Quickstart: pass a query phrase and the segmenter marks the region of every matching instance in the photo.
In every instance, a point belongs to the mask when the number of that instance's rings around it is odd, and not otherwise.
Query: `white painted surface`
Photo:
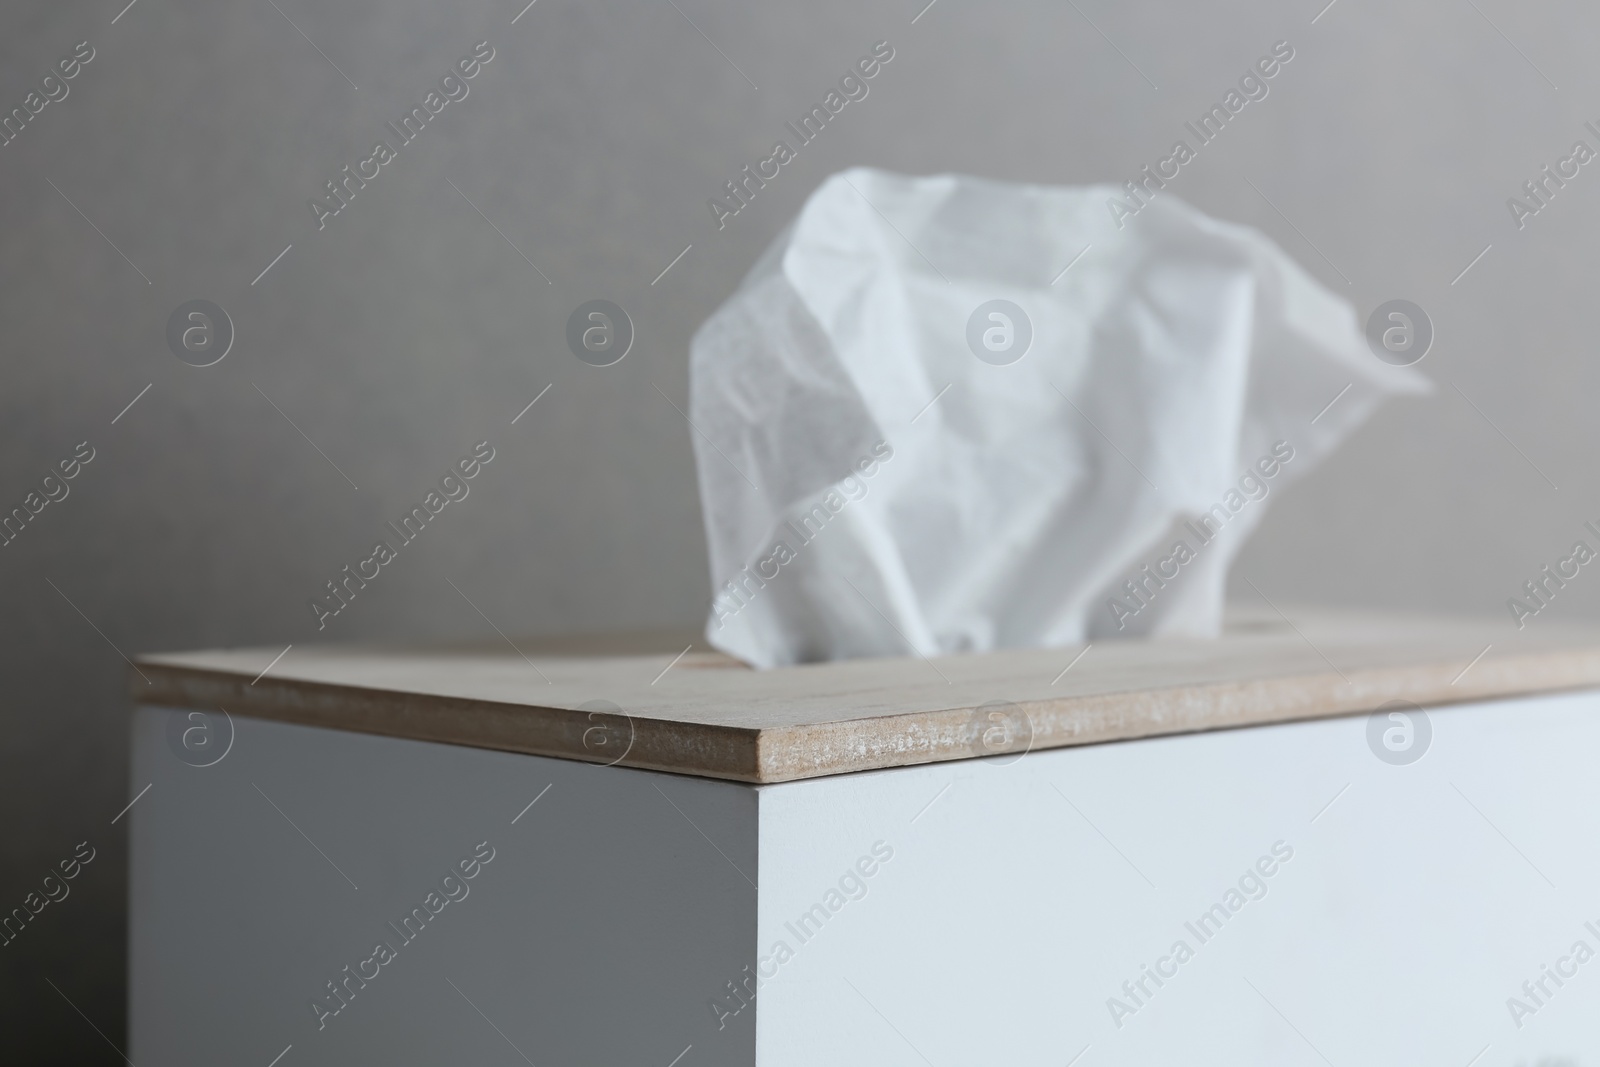
[[[1535,1066],[1541,1057],[1600,1060],[1600,958],[1587,963],[1517,1029],[1505,1002],[1580,939],[1600,951],[1600,858],[1593,843],[1600,832],[1600,695],[1586,693],[1436,709],[1430,750],[1417,764],[1391,767],[1368,750],[1364,719],[1324,721],[1034,753],[1010,763],[967,761],[755,787],[239,719],[235,748],[214,768],[185,767],[166,748],[163,711],[137,713],[134,775],[155,785],[133,810],[132,1061],[143,1064],[266,1063],[292,1043],[279,1067],[328,1063],[635,1064],[677,1066],[863,1064],[1079,1064],[1356,1065]],[[320,1032],[308,1001],[346,962],[353,964],[449,865],[486,839],[497,856],[422,935]],[[1294,855],[1203,945],[1187,927],[1280,840]],[[1182,938],[1195,955],[1116,1027],[1106,1004]],[[748,1007],[719,1021],[711,1002],[782,939],[794,951]],[[880,843],[871,876],[804,943],[789,928]],[[552,788],[512,826],[511,819],[548,784]]]
[[[1517,1030],[1505,1001],[1580,938],[1600,952],[1586,919],[1600,927],[1600,780],[1600,696],[1585,693],[1434,710],[1432,748],[1412,766],[1383,764],[1367,747],[1364,718],[1324,721],[1034,753],[1010,765],[979,762],[911,768],[763,787],[760,947],[785,939],[797,953],[759,993],[758,1062],[764,1067],[827,1063],[1056,1065],[1077,1064],[1443,1065],[1493,1067],[1568,1055],[1576,1063],[1600,1059],[1600,958],[1589,962]],[[892,843],[895,858],[870,881],[867,896],[844,907],[804,946],[786,929],[877,839]],[[1280,840],[1294,856],[1204,945],[1186,928]],[[1195,955],[1117,1028],[1106,1005],[1181,938]]]
[[[734,1023],[713,1042],[705,991],[735,975],[754,949],[755,889],[732,865],[755,877],[756,799],[747,787],[534,757],[336,732],[237,718],[234,748],[215,767],[187,767],[166,746],[166,711],[140,708],[135,717],[133,775],[154,786],[131,811],[131,1060],[142,1067],[232,1064],[263,1066],[292,1044],[278,1066],[500,1064],[536,1064],[635,1064],[662,1067],[693,1043],[679,1066],[748,1065],[753,1059],[753,1019]],[[459,902],[448,904],[408,946],[385,926],[419,903],[447,869],[486,839],[496,852]],[[396,958],[320,1031],[310,1001],[348,963],[354,968],[382,938],[399,947]]]

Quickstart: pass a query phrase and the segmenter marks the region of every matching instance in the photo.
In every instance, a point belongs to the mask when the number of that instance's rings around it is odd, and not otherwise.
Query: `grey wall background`
[[[490,635],[449,578],[507,632],[533,633],[697,622],[709,601],[689,427],[665,397],[684,403],[688,337],[825,175],[851,164],[1060,183],[1121,180],[1153,160],[1275,40],[1289,39],[1298,56],[1171,190],[1214,215],[1259,226],[1365,313],[1396,296],[1429,310],[1438,338],[1420,369],[1440,385],[1432,399],[1392,405],[1315,476],[1281,494],[1236,568],[1280,603],[1322,601],[1501,614],[1507,598],[1600,517],[1592,298],[1600,169],[1587,167],[1520,233],[1504,201],[1600,118],[1600,10],[1568,0],[1359,0],[981,3],[913,0],[736,5],[704,0],[540,0],[517,20],[519,0],[277,0],[30,2],[0,11],[0,105],[9,110],[79,40],[97,56],[0,156],[0,503],[8,509],[81,440],[98,456],[0,557],[5,725],[0,737],[0,908],[10,910],[82,839],[99,851],[72,891],[0,952],[6,1043],[35,1062],[117,1062],[124,1021],[124,838],[112,819],[129,799],[124,653],[202,646]],[[305,600],[481,438],[499,451],[471,492],[320,635]],[[870,90],[721,233],[704,203],[879,38],[898,52]],[[485,38],[498,53],[481,77],[320,233],[305,202]],[[602,296],[629,310],[639,338],[622,364],[596,370],[567,352],[562,329],[575,305]],[[198,296],[226,307],[239,337],[225,361],[197,370],[167,352],[162,329],[174,306]],[[1578,580],[1539,620],[1600,614],[1600,583]]]

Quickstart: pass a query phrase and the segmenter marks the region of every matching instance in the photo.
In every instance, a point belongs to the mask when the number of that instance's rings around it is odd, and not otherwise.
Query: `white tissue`
[[[1167,194],[1117,229],[1106,203],[1122,189],[1016,185],[960,176],[912,177],[858,168],[828,178],[691,342],[691,412],[714,595],[706,636],[716,647],[760,667],[826,659],[1069,644],[1108,636],[1217,634],[1228,565],[1276,491],[1308,470],[1390,395],[1428,390],[1420,374],[1381,362],[1367,350],[1352,310],[1257,231],[1208,218]],[[969,318],[997,298],[1021,307],[1026,319],[979,317],[969,346]],[[1031,324],[1031,343],[1020,361],[996,363],[1015,354]]]

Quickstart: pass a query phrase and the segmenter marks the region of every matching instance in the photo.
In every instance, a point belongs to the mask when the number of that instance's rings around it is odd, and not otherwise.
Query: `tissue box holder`
[[[688,639],[467,649],[297,648],[263,675],[273,649],[144,657],[132,682],[130,1058],[139,1063],[635,1064],[812,1067],[817,1064],[1461,1062],[1600,1055],[1589,999],[1576,942],[1600,949],[1600,902],[1572,890],[1600,883],[1592,814],[1599,809],[1600,634],[1312,613],[1237,620],[1219,642],[1108,642],[1088,648],[825,664],[756,672],[698,647],[673,659]]]

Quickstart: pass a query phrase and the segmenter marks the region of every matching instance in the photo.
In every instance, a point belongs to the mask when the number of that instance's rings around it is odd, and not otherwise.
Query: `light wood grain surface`
[[[1082,647],[914,658],[857,660],[754,672],[713,650],[693,634],[664,633],[458,647],[298,646],[261,674],[281,649],[236,649],[142,657],[129,689],[138,703],[209,709],[303,724],[752,782],[769,782],[1054,747],[1370,712],[1392,699],[1430,705],[1600,685],[1600,630],[1474,621],[1290,609],[1287,614],[1233,615],[1224,637],[1214,641],[1108,641]]]

